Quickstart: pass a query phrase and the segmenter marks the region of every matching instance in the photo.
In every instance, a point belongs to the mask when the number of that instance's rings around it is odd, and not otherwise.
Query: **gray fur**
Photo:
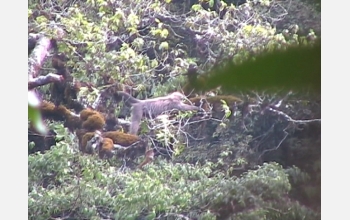
[[[181,101],[187,97],[177,91],[169,95],[162,97],[153,98],[144,100],[140,100],[135,98],[124,92],[118,92],[118,95],[122,96],[125,102],[132,106],[131,117],[131,124],[129,133],[135,135],[137,134],[142,117],[156,117],[164,112],[172,110],[187,111],[198,111],[199,107],[191,105],[186,104]]]

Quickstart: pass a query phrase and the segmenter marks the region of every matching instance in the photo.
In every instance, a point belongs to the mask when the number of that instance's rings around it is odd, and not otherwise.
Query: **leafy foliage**
[[[187,82],[187,71],[193,62],[198,66],[198,76],[194,82],[201,94],[208,89],[210,94],[221,94],[228,91],[245,91],[240,104],[222,99],[212,104],[213,118],[189,125],[186,135],[178,129],[188,118],[187,114],[179,114],[176,120],[179,125],[169,124],[168,120],[163,121],[167,129],[159,129],[157,141],[168,147],[172,145],[175,155],[172,159],[157,156],[154,162],[142,169],[132,170],[124,164],[138,163],[141,158],[115,157],[110,160],[101,160],[95,155],[88,155],[80,153],[77,135],[70,132],[60,123],[47,122],[47,127],[55,131],[60,142],[44,153],[29,154],[28,159],[28,209],[29,219],[67,218],[76,219],[250,219],[320,219],[320,167],[320,124],[303,122],[306,118],[320,118],[320,98],[309,94],[294,92],[310,86],[318,92],[320,88],[320,45],[317,41],[320,30],[319,14],[298,0],[288,1],[252,1],[236,6],[217,1],[201,1],[188,5],[192,1],[131,1],[125,0],[51,1],[29,0],[28,19],[29,32],[42,32],[54,39],[60,29],[64,37],[57,41],[57,51],[67,57],[66,65],[74,80],[91,85],[80,88],[76,98],[91,105],[98,96],[101,89],[113,83],[120,83],[122,89],[129,90],[135,97],[144,98],[164,95],[170,91],[181,90]],[[29,119],[38,130],[44,127],[38,111],[38,104],[29,100]],[[292,95],[279,92],[256,94],[251,89],[271,89],[275,86],[293,90]],[[40,87],[39,91],[45,99],[52,99],[49,87]],[[48,63],[40,72],[44,76],[53,69]],[[210,8],[204,10],[206,3]]]
[[[158,160],[156,164],[150,166],[144,171],[120,171],[91,156],[79,156],[70,149],[68,143],[62,142],[46,154],[29,156],[29,212],[31,216],[40,216],[44,218],[55,217],[67,215],[90,219],[97,218],[102,214],[119,219],[134,219],[142,215],[152,218],[156,216],[165,217],[166,213],[172,213],[176,216],[186,212],[189,216],[205,217],[212,219],[226,214],[233,207],[234,218],[243,219],[253,215],[262,218],[276,219],[280,217],[291,219],[293,215],[304,216],[310,219],[315,219],[316,214],[302,208],[298,203],[287,201],[289,205],[284,207],[285,197],[291,189],[288,176],[281,166],[275,163],[265,164],[253,171],[249,171],[241,177],[225,177],[220,173],[214,174],[213,169],[209,163],[205,166],[185,164],[170,164],[162,159]],[[283,214],[272,211],[276,209],[283,210]],[[219,213],[211,213],[211,209],[218,209]],[[242,211],[249,207],[250,212]]]

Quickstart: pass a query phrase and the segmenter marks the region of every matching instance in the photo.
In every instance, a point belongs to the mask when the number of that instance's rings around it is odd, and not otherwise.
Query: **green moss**
[[[105,123],[104,117],[103,119],[101,115],[96,115],[98,114],[89,116],[87,120],[83,122],[82,127],[82,128],[86,129],[90,131],[100,130],[104,127]]]
[[[87,143],[95,134],[95,132],[88,132],[84,134],[83,134],[80,144],[80,150],[85,153],[90,153],[92,152],[88,149],[86,149]]]
[[[82,122],[79,117],[73,116],[74,115],[69,115],[65,117],[65,121],[64,126],[68,128],[69,130],[73,132],[74,131],[77,129],[81,128],[82,124]]]
[[[80,119],[83,121],[87,120],[89,116],[97,114],[99,114],[98,112],[88,108],[83,110],[80,112]]]
[[[106,132],[101,135],[104,137],[109,138],[113,140],[114,144],[118,144],[122,146],[128,146],[140,140],[138,136],[125,133],[117,131],[109,131],[111,132]]]
[[[108,158],[112,157],[113,155],[112,151],[114,148],[114,144],[112,139],[108,138],[104,138],[102,144],[101,148],[99,150],[99,156],[101,159]]]

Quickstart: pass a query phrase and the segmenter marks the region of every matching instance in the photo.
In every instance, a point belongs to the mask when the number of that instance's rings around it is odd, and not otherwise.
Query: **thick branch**
[[[64,80],[63,76],[51,73],[50,73],[45,76],[40,76],[36,78],[29,78],[28,81],[28,89],[30,90],[36,87],[44,85],[49,83],[62,81]]]
[[[50,39],[44,36],[39,36],[38,39],[36,46],[32,52],[31,55],[28,60],[28,81],[31,81],[32,79],[37,77],[38,75],[39,70],[43,64],[46,57],[48,53],[52,46]]]

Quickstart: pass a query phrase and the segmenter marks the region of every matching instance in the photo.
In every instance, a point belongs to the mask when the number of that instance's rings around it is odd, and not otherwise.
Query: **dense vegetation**
[[[288,0],[221,1],[213,0],[147,0],[100,0],[74,1],[30,0],[28,5],[29,107],[30,122],[28,128],[28,219],[276,219],[296,220],[303,219],[320,219],[321,159],[321,102],[319,89],[320,59],[318,41],[321,36],[319,4],[312,1]],[[192,103],[204,109],[205,115],[183,112],[154,120],[143,120],[139,137],[126,136],[131,111],[114,97],[115,91],[125,91],[140,99],[162,96],[174,91],[182,91]],[[112,158],[106,159],[95,153],[89,154],[84,151],[93,139],[97,131],[111,132],[109,137],[119,149]],[[235,77],[242,71],[247,77],[253,69],[245,67],[256,64],[259,75],[266,86],[254,88],[254,83],[235,85]],[[282,53],[294,48],[317,48],[305,57],[301,54],[298,62]],[[279,87],[275,76],[291,80],[291,87]],[[143,166],[138,164],[150,157],[152,161]],[[270,81],[265,71],[276,73]],[[299,82],[314,82],[310,88]],[[44,119],[40,129],[34,122],[39,122]],[[248,81],[244,76],[236,82]],[[269,58],[264,58],[265,53],[272,54]]]

